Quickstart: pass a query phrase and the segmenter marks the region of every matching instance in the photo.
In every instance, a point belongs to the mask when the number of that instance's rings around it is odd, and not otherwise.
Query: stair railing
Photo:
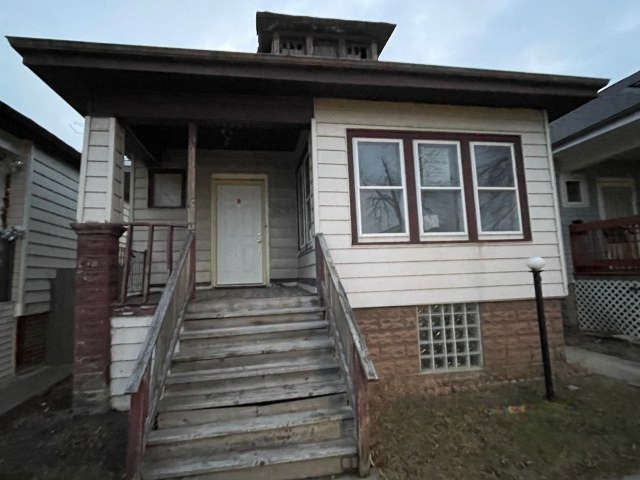
[[[355,411],[356,419],[358,450],[358,462],[359,474],[362,478],[369,474],[370,462],[368,395],[369,382],[378,381],[378,376],[368,352],[364,338],[360,331],[347,296],[332,259],[325,239],[322,234],[317,234],[315,240],[316,264],[316,276],[318,284],[318,292],[326,309],[331,332],[335,342],[338,359],[343,373],[347,381],[347,391],[349,400]]]
[[[192,295],[195,283],[194,264],[190,261],[191,251],[195,248],[194,235],[190,230],[185,239],[178,262],[172,271],[159,301],[146,337],[124,393],[129,394],[131,402],[129,414],[127,463],[127,479],[138,478],[148,433],[154,427],[158,403],[161,397],[188,303]]]

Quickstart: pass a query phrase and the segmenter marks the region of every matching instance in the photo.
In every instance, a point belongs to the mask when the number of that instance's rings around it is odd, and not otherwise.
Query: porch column
[[[117,296],[118,250],[118,239],[122,235],[123,187],[124,131],[115,118],[86,117],[79,185],[77,223],[73,225],[77,235],[76,302],[75,306],[73,384],[73,408],[75,414],[88,414],[104,412],[110,408],[111,319],[111,304]]]
[[[188,154],[187,177],[187,218],[188,230],[193,232],[195,239],[196,205],[196,179],[196,154],[197,146],[198,128],[195,123],[189,123],[188,134]],[[194,288],[191,296],[195,296],[196,255],[195,243],[191,250],[190,259],[190,273],[192,276]]]

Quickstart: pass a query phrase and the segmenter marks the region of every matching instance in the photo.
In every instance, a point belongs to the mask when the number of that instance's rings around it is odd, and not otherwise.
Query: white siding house
[[[16,368],[43,361],[47,318],[53,309],[52,288],[58,269],[75,269],[76,247],[75,235],[70,224],[75,220],[78,192],[79,153],[30,120],[4,104],[0,102],[0,176],[3,186],[8,184],[11,191],[0,190],[0,195],[8,200],[3,208],[3,230],[14,228],[20,233],[13,243],[12,271],[2,271],[3,281],[11,280],[10,297],[0,304],[0,371],[13,373]],[[29,343],[29,348],[17,348],[22,354],[16,359],[16,347],[18,342]],[[70,299],[74,292],[69,292]]]
[[[531,277],[524,265],[527,258],[536,255],[546,258],[544,292],[547,297],[562,297],[566,295],[566,277],[557,208],[555,182],[544,113],[532,110],[461,107],[316,99],[314,108],[316,156],[318,191],[318,216],[316,228],[325,234],[339,273],[354,308],[411,305],[457,302],[482,302],[531,298]],[[363,129],[471,133],[521,135],[532,237],[531,241],[403,245],[352,245],[347,142],[347,129]]]

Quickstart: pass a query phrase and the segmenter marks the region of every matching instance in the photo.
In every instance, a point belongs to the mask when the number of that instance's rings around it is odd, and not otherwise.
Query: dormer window
[[[365,59],[369,58],[368,51],[367,47],[365,45],[357,44],[347,44],[346,49],[346,58],[353,59]]]
[[[280,54],[285,55],[289,55],[300,56],[305,55],[305,43],[304,39],[300,38],[293,39],[291,38],[284,38],[280,40]]]

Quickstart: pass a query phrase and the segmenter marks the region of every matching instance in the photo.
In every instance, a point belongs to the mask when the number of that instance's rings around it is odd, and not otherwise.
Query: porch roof
[[[281,56],[262,53],[243,53],[13,37],[8,37],[10,44],[23,58],[23,62],[82,115],[111,115],[123,118],[135,117],[153,97],[160,100],[143,112],[146,117],[163,114],[183,117],[188,120],[198,120],[199,113],[193,103],[198,103],[211,114],[211,106],[201,98],[210,96],[215,106],[229,107],[244,99],[245,103],[252,103],[251,96],[273,99],[277,104],[266,115],[271,116],[280,109],[282,117],[298,112],[298,120],[312,112],[312,98],[319,97],[516,108],[547,109],[550,119],[555,119],[594,98],[607,81],[603,79],[375,61]],[[172,92],[174,104],[167,107],[163,93]],[[176,109],[175,98],[179,93],[182,109]]]

